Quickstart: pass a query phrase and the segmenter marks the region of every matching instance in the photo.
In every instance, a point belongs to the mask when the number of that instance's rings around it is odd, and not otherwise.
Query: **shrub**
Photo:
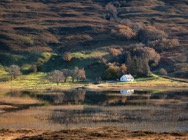
[[[127,72],[127,66],[124,64],[123,64],[120,66],[119,67],[116,63],[114,64],[110,64],[108,68],[106,69],[104,73],[103,78],[107,80],[114,80],[119,79],[119,77]]]
[[[152,48],[146,47],[142,47],[144,48],[140,48],[140,51],[142,51],[144,58],[148,60],[148,62],[152,63],[153,66],[156,66],[158,63],[160,59],[160,55]]]
[[[112,16],[113,15],[114,18],[117,18],[117,13],[118,13],[116,8],[112,3],[108,3],[105,8],[108,14],[109,12]]]
[[[146,26],[138,32],[138,38],[141,42],[146,43],[149,41],[152,41],[160,39],[167,38],[167,34],[163,31],[158,29],[153,26]]]
[[[117,56],[121,54],[122,54],[123,49],[119,48],[121,49],[111,48],[110,47],[109,51],[112,56]]]
[[[36,64],[37,70],[37,72],[40,68],[41,69],[45,62],[45,60],[41,58],[38,58],[37,62],[34,63],[35,66]]]
[[[63,55],[63,60],[68,62],[71,61],[72,57],[72,54],[69,52],[65,52]]]
[[[123,25],[118,25],[116,28],[111,30],[111,33],[123,38],[128,39],[134,38],[136,35],[130,27]]]
[[[132,22],[132,21],[128,19],[124,19],[120,21],[120,23],[130,27],[135,33],[138,33],[138,31],[145,28],[145,25],[143,23],[139,22]]]
[[[36,64],[32,64],[30,68],[31,71],[35,73],[37,72],[37,65]]]
[[[164,76],[168,75],[168,72],[163,68],[162,67],[159,71],[160,76],[161,75],[165,75]]]
[[[109,80],[114,80],[118,78],[120,71],[118,66],[109,66],[105,71],[103,77],[104,79]]]
[[[171,39],[161,38],[163,39],[159,39],[154,41],[150,41],[148,42],[148,46],[153,48],[158,51],[161,51],[169,49],[180,45],[178,39]]]

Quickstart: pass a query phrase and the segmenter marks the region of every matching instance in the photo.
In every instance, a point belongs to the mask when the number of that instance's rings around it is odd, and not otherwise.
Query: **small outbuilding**
[[[120,79],[120,82],[130,82],[134,81],[134,77],[130,74],[125,74],[127,75],[123,75]]]

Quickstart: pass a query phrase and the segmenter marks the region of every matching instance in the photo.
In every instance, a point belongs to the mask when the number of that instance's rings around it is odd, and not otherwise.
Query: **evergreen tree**
[[[133,64],[130,52],[126,52],[126,57],[127,71],[128,73],[132,73],[133,68]]]
[[[150,68],[148,62],[148,61],[145,57],[143,60],[143,69],[142,67],[143,71],[143,74],[147,76],[150,74]]]

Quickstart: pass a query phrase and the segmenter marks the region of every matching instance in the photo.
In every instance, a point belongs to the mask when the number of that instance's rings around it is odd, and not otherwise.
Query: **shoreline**
[[[157,75],[153,75],[150,77],[138,78],[136,79],[132,82],[109,81],[101,81],[101,83],[97,84],[92,83],[95,82],[90,80],[84,82],[80,81],[75,82],[71,82],[70,80],[65,83],[64,82],[60,82],[59,84],[52,82],[44,78],[41,77],[45,76],[41,73],[37,73],[33,75],[28,75],[26,76],[24,75],[17,78],[13,80],[9,81],[0,82],[0,86],[1,88],[0,90],[71,90],[76,89],[97,90],[102,91],[111,90],[132,89],[138,90],[136,89],[157,90],[173,90],[175,89],[188,90],[188,82],[185,78],[184,80],[178,78],[162,77]]]
[[[52,91],[57,90],[61,91],[76,90],[96,91],[110,91],[127,90],[132,89],[136,90],[140,90],[163,91],[171,91],[179,90],[183,91],[188,90],[188,83],[183,83],[183,85],[157,85],[159,84],[153,85],[148,85],[148,86],[140,84],[131,84],[133,83],[125,84],[112,84],[108,83],[98,84],[82,84],[62,85],[56,85],[50,86],[50,85],[43,87],[25,87],[7,86],[7,83],[4,87],[2,83],[0,83],[0,87],[1,87],[0,91],[9,91],[14,90],[18,91],[25,90],[41,90]]]

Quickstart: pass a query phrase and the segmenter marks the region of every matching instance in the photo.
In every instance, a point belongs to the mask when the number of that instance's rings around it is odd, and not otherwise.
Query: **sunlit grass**
[[[57,85],[58,84],[49,81],[48,78],[47,73],[39,72],[35,73],[34,73],[26,75],[22,75],[15,79],[10,81],[5,82],[1,82],[0,85],[2,87],[6,89],[12,88],[21,89],[37,89],[56,88],[70,88],[75,86],[79,86],[79,83],[72,83],[70,79],[66,82],[67,83],[62,82]],[[7,75],[6,75],[7,77],[9,76]],[[2,78],[2,75],[1,76]]]
[[[76,52],[72,53],[73,57],[80,59],[86,59],[93,58],[97,58],[107,55],[108,53],[104,51],[82,51],[80,52]]]
[[[73,83],[70,78],[69,78],[65,84],[62,80],[62,82],[57,85],[58,84],[49,81],[47,73],[41,72],[33,73],[26,75],[22,75],[12,80],[8,74],[3,67],[0,67],[0,80],[1,78],[0,87],[3,89],[70,89],[81,86],[87,85],[88,90],[89,89],[98,89],[105,90],[113,88],[134,87],[150,88],[154,88],[154,87],[162,89],[166,87],[172,88],[181,87],[188,87],[188,83],[176,81],[164,78],[154,74],[149,77],[143,78],[137,78],[132,82],[124,82],[106,83],[104,82],[98,85],[89,84],[85,82],[84,83],[80,82],[75,82]]]
[[[0,65],[0,79],[1,81],[5,81],[8,80],[8,73],[2,65]]]
[[[44,59],[45,62],[48,62],[52,56],[54,54],[47,52],[42,53],[41,55]]]

